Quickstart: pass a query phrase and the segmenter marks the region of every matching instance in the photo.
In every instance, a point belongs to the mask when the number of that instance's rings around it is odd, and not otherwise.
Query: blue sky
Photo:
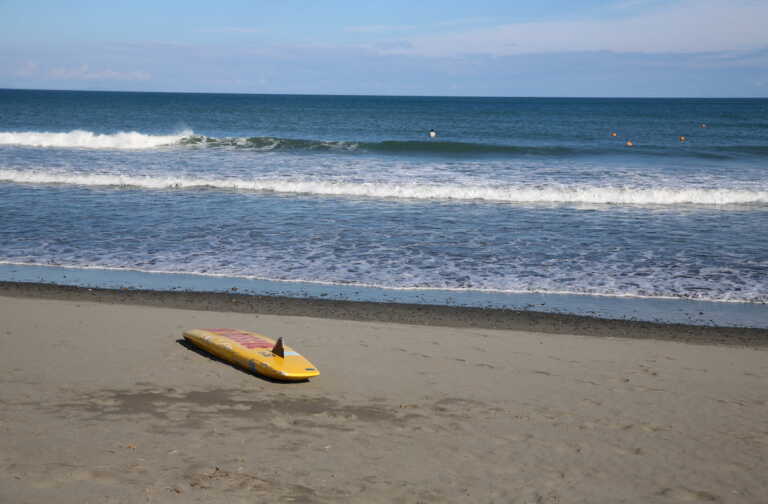
[[[391,0],[386,2],[316,1],[138,1],[124,2],[90,1],[0,0],[0,87],[52,89],[274,93],[491,96],[531,96],[768,97],[768,0],[606,0],[471,1]]]

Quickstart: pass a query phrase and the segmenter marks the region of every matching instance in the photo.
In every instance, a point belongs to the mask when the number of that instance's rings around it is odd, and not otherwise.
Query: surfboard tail
[[[283,339],[284,338],[280,337],[272,349],[272,353],[278,356],[283,358],[285,357],[284,352]]]

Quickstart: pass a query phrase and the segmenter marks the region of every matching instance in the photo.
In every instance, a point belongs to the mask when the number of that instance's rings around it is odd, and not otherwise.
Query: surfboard
[[[184,331],[183,335],[186,340],[205,351],[212,354],[221,359],[248,371],[281,381],[303,381],[320,374],[317,368],[308,360],[283,342],[283,337],[276,341],[258,333],[236,329],[218,328],[216,329],[196,329]]]

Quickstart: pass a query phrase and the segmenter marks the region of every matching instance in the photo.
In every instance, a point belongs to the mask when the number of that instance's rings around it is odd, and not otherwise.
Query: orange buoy
[[[633,147],[634,145],[633,141],[631,140],[627,140],[625,144],[625,146],[629,147]]]
[[[616,137],[617,135],[617,133],[615,132],[611,132],[610,135],[612,137]]]

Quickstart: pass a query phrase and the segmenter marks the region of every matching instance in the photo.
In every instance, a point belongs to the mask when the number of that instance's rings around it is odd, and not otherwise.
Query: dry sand
[[[655,503],[697,502],[768,503],[768,333],[637,324],[477,311],[380,307],[285,301],[282,315],[268,305],[242,307],[243,299],[200,295],[187,304],[184,294],[119,293],[35,286],[2,285],[0,297],[0,503],[384,502]],[[283,337],[317,365],[322,375],[307,383],[283,384],[263,380],[193,351],[179,341],[184,328],[235,327]],[[524,330],[526,323],[548,332]],[[199,306],[206,299],[219,299],[211,305]],[[399,315],[410,324],[394,323]]]

